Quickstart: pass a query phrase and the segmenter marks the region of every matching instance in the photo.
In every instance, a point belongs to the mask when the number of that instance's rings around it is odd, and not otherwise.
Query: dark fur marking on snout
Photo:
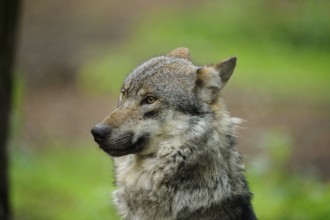
[[[148,133],[140,137],[133,144],[133,138],[134,134],[131,132],[115,137],[110,137],[109,143],[105,144],[101,144],[100,147],[107,153],[112,156],[117,156],[115,157],[123,156],[129,154],[133,154],[138,152],[147,144],[149,137]]]

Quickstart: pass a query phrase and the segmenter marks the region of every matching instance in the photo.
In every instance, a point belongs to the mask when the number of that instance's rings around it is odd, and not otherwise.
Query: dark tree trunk
[[[8,177],[8,163],[6,147],[9,125],[9,118],[11,106],[13,74],[12,73],[13,65],[17,23],[20,5],[20,0],[0,0],[0,220],[6,220],[10,218],[9,188]]]

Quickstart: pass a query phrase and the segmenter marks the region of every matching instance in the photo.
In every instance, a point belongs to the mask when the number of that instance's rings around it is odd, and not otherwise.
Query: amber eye
[[[152,96],[147,96],[145,100],[145,101],[147,104],[151,104],[155,102],[156,100],[156,98]]]

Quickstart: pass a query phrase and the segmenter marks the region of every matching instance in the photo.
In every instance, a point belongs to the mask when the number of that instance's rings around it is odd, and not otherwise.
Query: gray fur
[[[244,167],[235,145],[235,125],[237,121],[229,116],[219,95],[221,90],[233,72],[236,62],[233,58],[213,66],[198,67],[191,63],[188,50],[180,48],[173,51],[168,55],[152,58],[139,66],[125,79],[118,107],[98,125],[93,130],[94,137],[102,149],[112,156],[114,161],[117,190],[113,192],[113,199],[119,213],[124,219],[133,220],[138,220],[211,219],[256,219],[251,204],[251,195],[244,174]],[[97,131],[106,126],[106,135],[97,136]]]

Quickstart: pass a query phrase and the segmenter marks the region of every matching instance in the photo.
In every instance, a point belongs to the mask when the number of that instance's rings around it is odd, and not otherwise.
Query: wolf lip
[[[148,140],[148,135],[140,137],[134,144],[131,140],[129,143],[118,146],[114,145],[105,145],[100,144],[100,148],[105,151],[105,152],[111,156],[118,157],[139,152],[146,144]]]

